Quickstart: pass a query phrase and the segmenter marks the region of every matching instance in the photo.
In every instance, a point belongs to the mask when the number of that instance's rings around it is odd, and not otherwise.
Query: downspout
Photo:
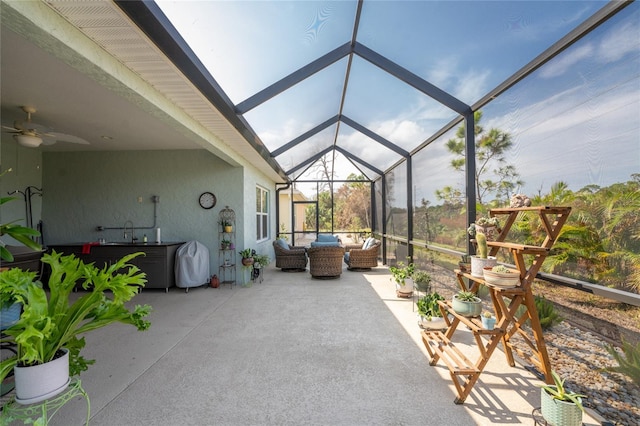
[[[276,238],[280,238],[279,231],[279,223],[280,223],[279,219],[280,215],[279,210],[280,204],[279,200],[280,200],[279,194],[280,196],[280,191],[289,189],[291,187],[291,183],[289,180],[289,182],[282,184],[284,183],[276,183],[276,231]],[[291,217],[293,221],[293,206],[292,204],[292,208]],[[278,188],[278,185],[285,185],[282,187]]]

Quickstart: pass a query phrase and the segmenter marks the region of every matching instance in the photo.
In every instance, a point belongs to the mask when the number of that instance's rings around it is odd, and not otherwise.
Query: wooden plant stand
[[[543,374],[547,383],[552,384],[551,368],[531,286],[545,259],[558,236],[571,211],[571,207],[554,207],[541,206],[537,207],[491,209],[490,216],[506,215],[506,222],[496,241],[488,241],[491,256],[495,256],[500,249],[507,249],[511,254],[520,275],[520,286],[513,288],[501,288],[488,285],[483,279],[455,269],[458,282],[462,290],[477,293],[481,284],[488,287],[497,320],[494,330],[483,329],[479,319],[460,316],[454,312],[449,301],[440,301],[439,305],[448,327],[445,332],[426,330],[422,332],[422,339],[431,359],[430,365],[435,365],[441,359],[448,368],[458,394],[454,401],[457,404],[462,404],[475,384],[498,344],[502,343],[509,366],[515,366],[513,351],[537,367]],[[538,214],[546,236],[542,244],[537,246],[505,242],[505,238],[520,212],[533,212]],[[472,332],[479,350],[479,357],[474,361],[469,360],[452,342],[452,338],[459,324],[465,324]],[[520,336],[532,351],[528,354],[514,346],[511,340],[514,335]],[[532,264],[527,268],[523,256],[533,256]],[[530,331],[524,328],[527,319],[530,323]],[[469,280],[469,289],[465,283],[465,279]]]

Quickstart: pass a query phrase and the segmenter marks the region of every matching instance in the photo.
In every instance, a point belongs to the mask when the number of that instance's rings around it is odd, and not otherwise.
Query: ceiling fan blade
[[[91,144],[89,142],[79,137],[72,135],[56,132],[47,132],[40,135],[43,139],[43,145],[51,145],[57,142],[63,142],[79,144],[87,145]]]

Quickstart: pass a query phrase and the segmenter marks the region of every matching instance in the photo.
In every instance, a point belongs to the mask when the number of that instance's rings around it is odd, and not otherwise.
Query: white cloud
[[[562,75],[574,65],[583,59],[590,57],[594,51],[592,44],[584,44],[586,45],[573,49],[569,49],[549,62],[543,67],[540,70],[540,77],[545,78],[553,78]]]
[[[628,53],[634,52],[637,53],[638,49],[638,41],[640,37],[638,27],[629,22],[624,25],[614,28],[607,34],[603,38],[598,48],[598,53],[597,58],[603,60],[608,63],[619,60]]]

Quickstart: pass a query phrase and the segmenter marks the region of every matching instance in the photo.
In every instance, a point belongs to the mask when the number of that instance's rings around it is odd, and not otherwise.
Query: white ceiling
[[[14,120],[25,120],[25,114],[20,107],[27,105],[37,109],[31,120],[56,132],[76,136],[89,141],[89,146],[61,141],[38,148],[47,151],[90,150],[94,151],[127,150],[206,149],[233,165],[238,165],[241,157],[275,180],[281,180],[277,174],[257,152],[146,38],[111,1],[47,1],[64,16],[64,21],[42,2],[33,10],[20,9],[26,2],[16,2],[18,6],[2,3],[0,99],[2,125],[11,126]],[[114,75],[113,66],[106,72],[97,64],[88,60],[65,41],[77,28],[101,46],[90,45],[104,57],[105,49],[118,63],[109,58],[117,66],[125,65],[127,76]],[[74,25],[57,39],[50,34],[68,23]],[[3,129],[2,140],[12,136]],[[42,17],[50,29],[43,29]],[[88,39],[78,45],[86,46]]]

